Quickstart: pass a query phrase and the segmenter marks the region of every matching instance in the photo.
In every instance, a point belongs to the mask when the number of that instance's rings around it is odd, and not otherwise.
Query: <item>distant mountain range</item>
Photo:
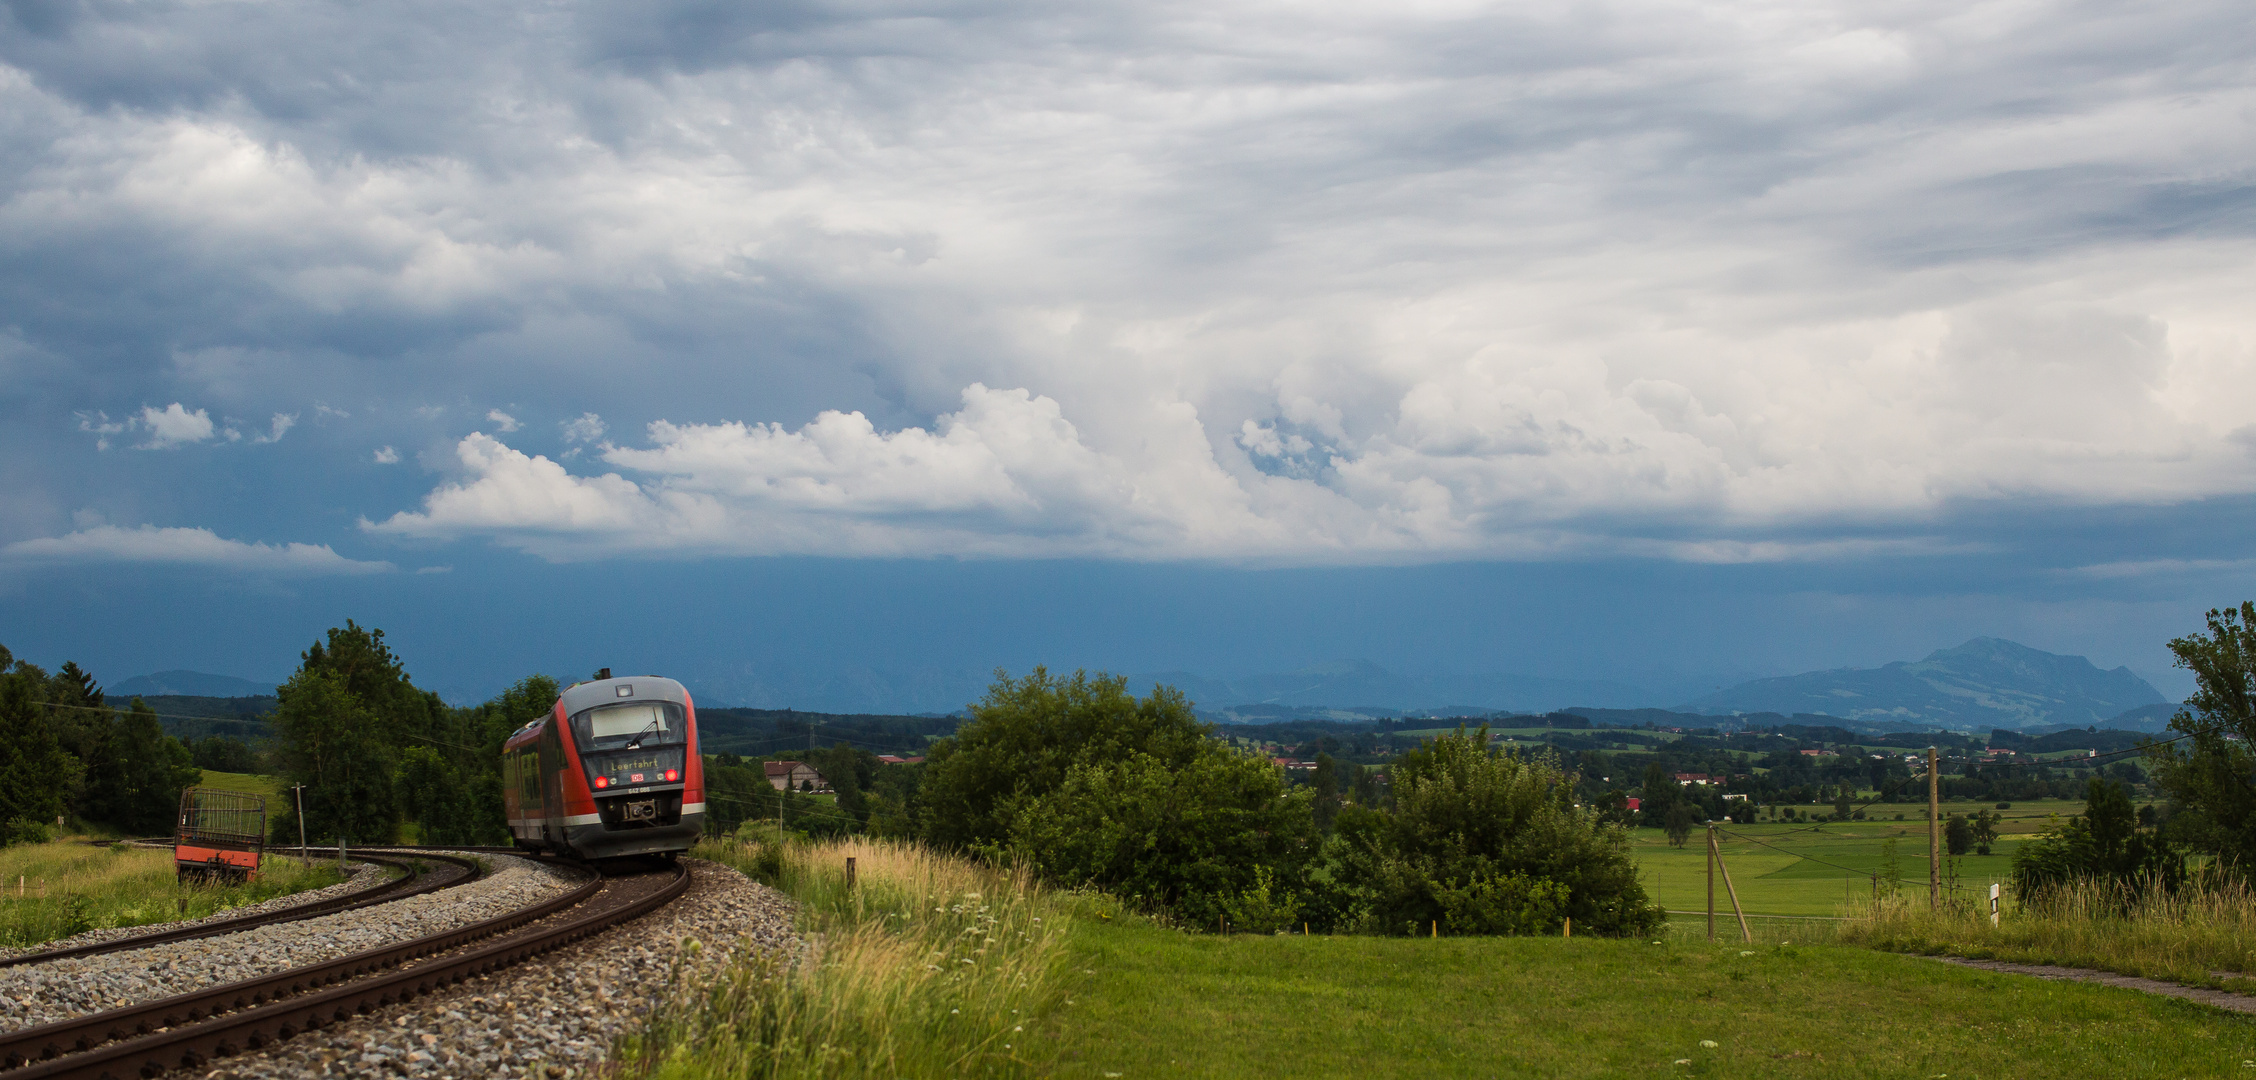
[[[2135,709],[2167,705],[2162,693],[2124,666],[2104,672],[2083,657],[2053,654],[1997,638],[1977,638],[1951,649],[1939,650],[1916,662],[1894,662],[1875,669],[1839,669],[1751,681],[1680,704],[1675,711],[1711,714],[1770,712],[1823,714],[1868,723],[1888,722],[1969,730],[2101,725]]]
[[[2028,729],[2095,726],[2158,732],[2176,709],[2152,685],[2125,667],[2103,672],[2083,657],[2053,654],[1997,638],[1978,638],[1912,662],[1757,679],[1713,691],[1724,679],[1675,675],[1610,680],[1515,674],[1404,674],[1365,660],[1338,660],[1283,672],[1228,676],[1172,671],[1132,674],[1129,689],[1142,696],[1161,683],[1180,688],[1208,720],[1231,723],[1535,713],[1572,709],[1602,724],[1679,726],[1737,714],[1774,714],[1778,720],[1836,722],[1871,731]],[[752,661],[720,670],[680,673],[701,704],[842,714],[951,715],[983,697],[994,673],[950,668],[814,667]],[[123,680],[106,691],[119,704],[133,697],[244,698],[274,694],[274,684],[175,669]],[[447,694],[448,699],[466,705],[484,696]]]
[[[259,682],[228,676],[185,670],[171,670],[148,675],[136,676],[104,688],[106,696],[123,705],[133,697],[182,696],[225,698],[274,695],[277,684]]]
[[[1713,679],[1670,678],[1651,681],[1584,679],[1512,674],[1452,674],[1405,675],[1364,660],[1341,660],[1284,672],[1220,678],[1180,670],[1131,676],[1131,688],[1141,695],[1160,683],[1176,687],[1189,696],[1200,711],[1225,720],[1254,720],[1330,713],[1343,720],[1357,716],[1462,715],[1496,711],[1544,711],[1571,704],[1605,707],[1635,707],[1668,700],[1700,685],[1714,686]]]

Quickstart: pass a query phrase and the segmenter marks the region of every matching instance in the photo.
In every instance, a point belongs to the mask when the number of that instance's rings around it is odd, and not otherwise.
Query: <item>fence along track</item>
[[[189,927],[139,934],[83,946],[32,953],[0,960],[0,968],[149,947],[155,945],[229,934],[260,927],[348,911],[466,884],[482,876],[479,864],[470,858],[418,851],[412,856],[352,855],[355,860],[389,866],[403,871],[403,876],[390,882],[337,897],[273,911],[202,923]],[[462,868],[466,873],[442,880],[414,869],[410,862],[417,859],[449,863]]]
[[[451,931],[210,990],[0,1035],[0,1076],[10,1080],[116,1080],[202,1066],[213,1058],[231,1056],[415,997],[532,957],[655,910],[685,892],[691,878],[687,864],[667,866],[672,878],[647,895],[536,930],[387,974],[372,974],[529,923],[595,898],[610,886],[600,875],[567,894],[533,907]]]

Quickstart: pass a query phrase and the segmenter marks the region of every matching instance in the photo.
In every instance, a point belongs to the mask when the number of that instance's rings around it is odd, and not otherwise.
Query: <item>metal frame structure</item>
[[[265,845],[266,831],[265,796],[253,793],[191,786],[182,793],[175,843],[176,873],[183,879],[195,877],[245,878],[258,870]]]

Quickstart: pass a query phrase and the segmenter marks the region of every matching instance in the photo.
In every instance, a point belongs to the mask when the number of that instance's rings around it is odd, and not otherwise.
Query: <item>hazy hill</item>
[[[2105,724],[2132,709],[2164,703],[2163,695],[2124,666],[2103,672],[2083,657],[2052,654],[1998,638],[1976,638],[1956,648],[1936,651],[1921,661],[1892,663],[1876,669],[1840,669],[1752,681],[1687,702],[1678,709],[1712,714],[1742,712],[1823,713],[1869,723],[1884,721],[1945,726],[1962,730],[1991,728],[2022,729],[2048,725],[2083,726]]]
[[[216,698],[235,698],[274,695],[277,685],[233,677],[186,670],[171,670],[152,674],[132,677],[104,689],[106,694],[122,703],[128,702],[134,697],[182,696]]]
[[[1158,683],[1179,687],[1203,713],[1238,720],[1284,716],[1280,709],[1309,717],[1324,716],[1349,719],[1354,715],[1460,715],[1494,711],[1547,711],[1569,703],[1628,706],[1646,705],[1702,683],[1679,679],[1672,685],[1623,680],[1576,679],[1534,675],[1435,673],[1416,675],[1393,671],[1366,660],[1337,660],[1289,671],[1222,677],[1179,671],[1140,674],[1130,677],[1131,690],[1142,695]]]

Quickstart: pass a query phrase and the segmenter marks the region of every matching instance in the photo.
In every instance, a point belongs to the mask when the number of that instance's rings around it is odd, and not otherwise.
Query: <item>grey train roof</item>
[[[566,716],[573,716],[585,710],[603,705],[637,701],[667,701],[688,706],[689,699],[686,689],[678,681],[656,676],[626,676],[609,679],[580,683],[565,690],[559,698]]]

